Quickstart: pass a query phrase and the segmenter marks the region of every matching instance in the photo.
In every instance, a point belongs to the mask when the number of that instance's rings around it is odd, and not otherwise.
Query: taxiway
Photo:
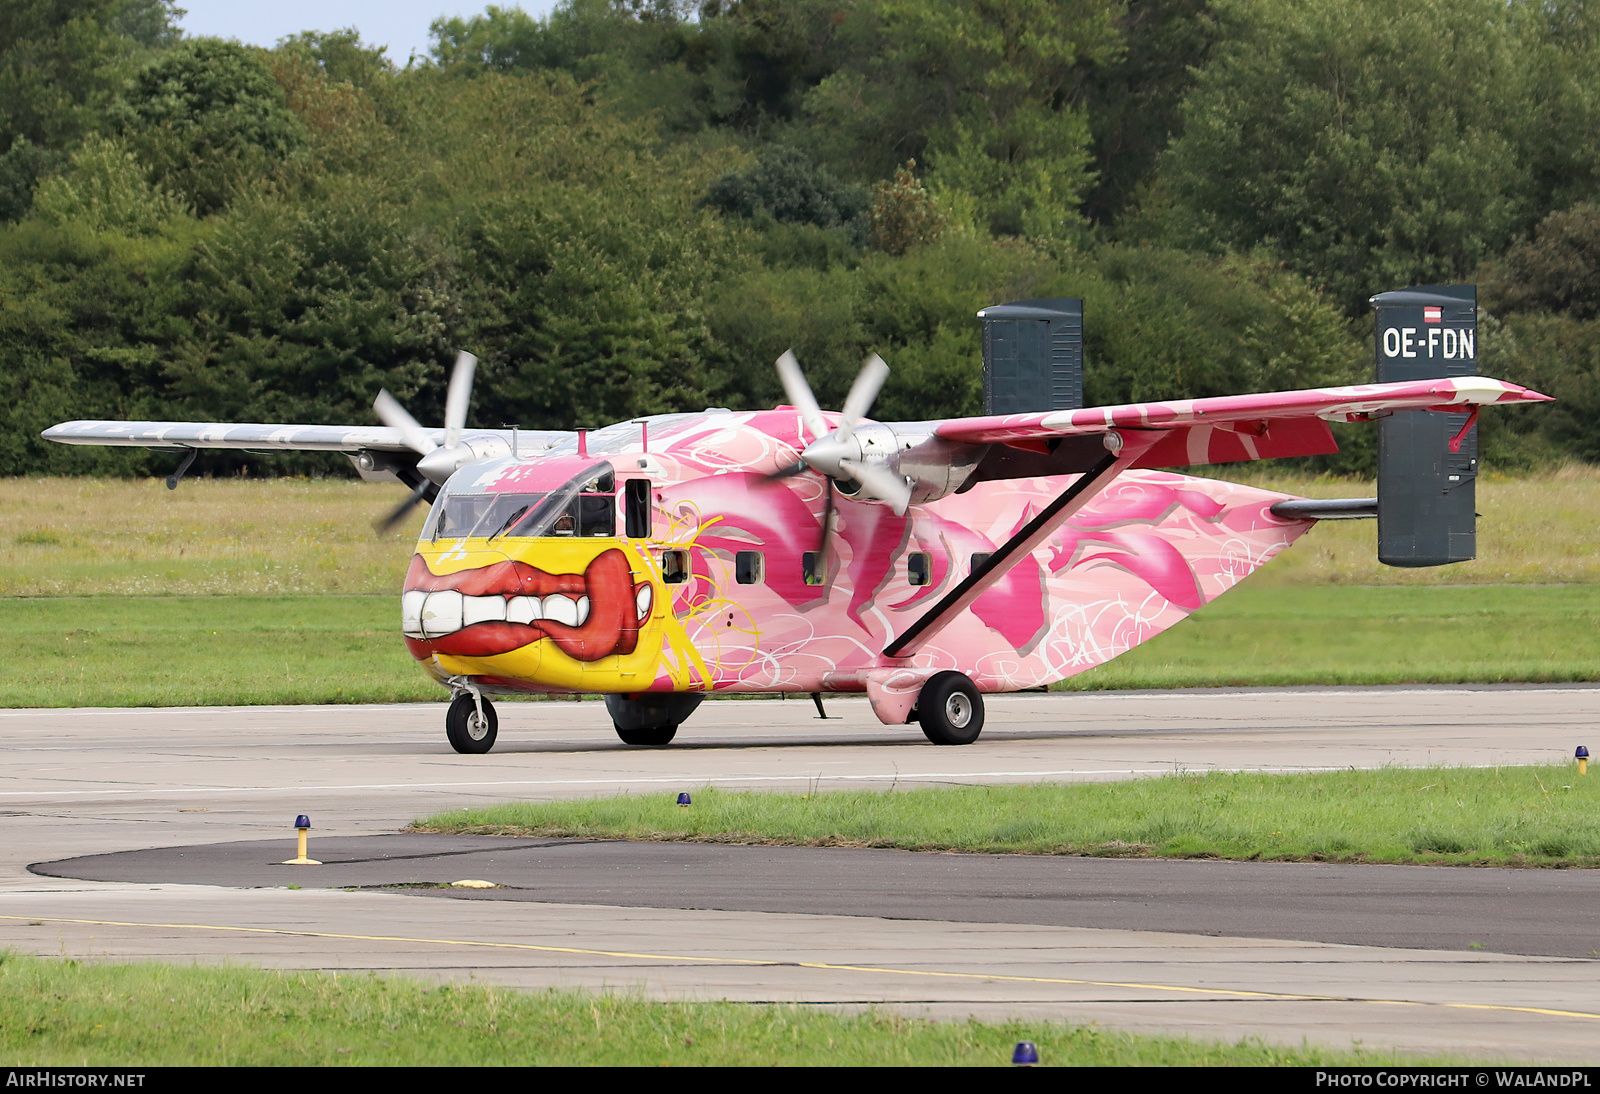
[[[296,883],[214,869],[177,875],[159,853],[131,872],[44,877],[27,865],[118,852],[280,838],[287,858],[295,813],[313,815],[313,849],[359,848],[423,814],[491,801],[607,793],[672,793],[709,784],[789,789],[1135,777],[1182,769],[1308,770],[1386,764],[1506,764],[1566,760],[1576,744],[1600,741],[1600,688],[1465,687],[1021,695],[991,700],[985,736],[970,748],[933,748],[915,730],[880,727],[860,699],[831,699],[826,723],[804,702],[707,702],[668,750],[624,749],[597,703],[504,704],[499,747],[487,757],[457,757],[441,739],[442,706],[0,711],[0,944],[35,953],[403,972],[508,983],[640,989],[662,995],[890,1006],[942,1016],[1024,1014],[1197,1036],[1386,1047],[1525,1060],[1587,1060],[1600,1023],[1600,918],[1588,913],[1598,886],[1587,873],[1381,868],[1404,880],[1387,896],[1381,874],[1313,866],[1251,873],[1236,864],[1097,862],[915,855],[907,869],[877,870],[854,858],[799,868],[784,849],[728,849],[709,867],[679,846],[589,844],[582,872],[561,874],[547,845],[432,857],[419,880],[494,872],[471,854],[498,856],[517,899],[425,899],[371,889],[327,888],[369,882],[306,866]]]

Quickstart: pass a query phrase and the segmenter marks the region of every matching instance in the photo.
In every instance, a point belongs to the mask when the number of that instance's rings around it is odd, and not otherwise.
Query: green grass
[[[405,496],[405,487],[340,480],[186,480],[177,491],[169,491],[161,480],[110,480],[63,478],[0,478],[0,596],[62,596],[370,594],[397,592],[423,515],[415,510],[404,525],[379,536],[372,523]]]
[[[1247,581],[1159,637],[1098,668],[1056,685],[1072,690],[1309,684],[1367,685],[1405,683],[1566,682],[1600,680],[1600,585],[1429,587],[1285,587]]]
[[[1498,768],[1390,768],[1287,775],[1240,773],[1179,774],[1115,782],[956,787],[893,792],[841,791],[807,795],[701,789],[689,808],[677,807],[671,794],[499,805],[441,814],[414,822],[413,828],[438,832],[894,848],[936,851],[1312,861],[1541,866],[1600,866],[1600,776],[1579,777],[1572,766]]]
[[[145,706],[437,701],[445,692],[423,675],[400,642],[396,596],[0,598],[0,706]],[[1383,588],[1281,587],[1245,584],[1159,637],[1104,666],[1060,684],[1069,689],[1431,682],[1569,681],[1600,679],[1600,586],[1387,587]]]
[[[940,1066],[1007,1065],[1015,1041],[1033,1040],[1045,1065],[1363,1065],[1425,1062],[1382,1052],[1276,1048],[1249,1041],[1229,1045],[1125,1034],[1045,1022],[931,1022],[883,1013],[845,1014],[798,1006],[657,1002],[624,995],[558,991],[531,993],[481,986],[431,986],[409,978],[218,968],[181,968],[156,964],[104,965],[0,954],[0,1056],[9,1066],[380,1065],[899,1065]]]
[[[0,478],[0,596],[391,594],[397,590],[423,517],[420,509],[389,533],[375,535],[372,524],[406,495],[404,486],[329,479],[191,479],[169,492],[160,479]],[[1400,569],[1380,565],[1376,559],[1373,521],[1324,522],[1267,565],[1252,582],[1297,585],[1448,585],[1600,583],[1600,467],[1571,465],[1516,479],[1486,475],[1477,482],[1478,559],[1438,568]],[[1308,497],[1373,496],[1372,482],[1290,475],[1271,463],[1210,468],[1218,477]]]
[[[0,660],[8,669],[0,678],[0,706],[165,706],[415,701],[444,699],[447,693],[423,674],[402,644],[397,597],[304,596],[278,597],[116,597],[0,599]]]
[[[172,493],[159,480],[0,479],[0,654],[9,671],[0,678],[0,706],[253,704],[437,700],[444,694],[418,671],[399,640],[397,591],[413,542],[405,528],[374,536],[371,522],[403,495],[403,489],[337,480],[193,480]],[[1576,681],[1600,677],[1600,469],[1569,467],[1520,480],[1481,479],[1479,560],[1430,570],[1394,570],[1374,562],[1371,522],[1330,522],[1315,529],[1238,588],[1156,639],[1061,686],[1071,689],[1429,682]],[[1371,493],[1367,482],[1268,476],[1268,469],[1230,468],[1226,473],[1272,489],[1318,497]]]

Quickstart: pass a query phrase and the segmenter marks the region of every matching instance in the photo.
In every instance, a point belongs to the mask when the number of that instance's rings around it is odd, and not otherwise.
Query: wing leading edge
[[[257,451],[323,451],[353,453],[362,451],[411,452],[399,429],[382,426],[356,426],[138,421],[83,421],[64,422],[42,432],[43,439],[67,444],[182,449],[227,449]],[[572,433],[558,431],[518,430],[515,439],[520,449],[535,453],[569,438]],[[514,438],[511,430],[468,430],[463,431],[460,439],[469,445],[475,439],[494,440],[509,446]],[[444,444],[446,429],[424,429],[438,445]]]

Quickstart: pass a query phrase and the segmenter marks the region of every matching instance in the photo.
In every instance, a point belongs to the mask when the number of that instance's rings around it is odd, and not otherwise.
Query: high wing
[[[1371,420],[1397,411],[1418,410],[1469,413],[1466,422],[1450,444],[1453,449],[1470,430],[1482,405],[1550,401],[1550,397],[1503,381],[1477,376],[1221,397],[950,420],[937,425],[934,435],[942,442],[989,447],[973,469],[973,481],[1077,473],[1078,479],[938,600],[927,612],[886,646],[885,656],[905,658],[918,650],[1125,469],[1158,468],[1331,453],[1338,451],[1327,422]]]
[[[385,528],[400,520],[416,503],[436,497],[437,485],[457,467],[470,460],[525,453],[535,455],[572,436],[569,432],[551,431],[436,429],[428,429],[408,420],[408,427],[241,423],[79,420],[61,423],[43,431],[42,438],[64,444],[116,446],[188,451],[188,455],[166,484],[174,490],[201,449],[259,452],[288,451],[338,452],[347,456],[364,481],[398,482],[414,488],[411,497],[386,521]],[[431,451],[434,465],[426,461]]]
[[[948,420],[937,425],[935,435],[947,441],[971,444],[1002,444],[1026,453],[1055,454],[1069,438],[1096,439],[1113,430],[1137,432],[1155,439],[1130,466],[1140,468],[1160,468],[1334,453],[1337,449],[1327,423],[1331,421],[1366,421],[1400,410],[1428,410],[1475,413],[1481,405],[1550,401],[1549,397],[1511,383],[1484,377],[1462,377],[1254,394]],[[980,466],[980,478],[1020,477],[991,467],[986,475]],[[1041,474],[1025,459],[1018,470],[1025,474]],[[1098,443],[1080,447],[1098,454]]]
[[[399,429],[383,426],[345,426],[284,424],[82,420],[61,423],[43,431],[44,439],[67,444],[140,447],[163,449],[226,449],[250,451],[323,451],[355,453],[362,451],[411,452]],[[572,436],[571,432],[520,430],[514,434],[518,447],[534,454]],[[465,430],[461,434],[462,443],[491,442],[510,446],[514,438],[512,430]],[[447,432],[445,428],[423,429],[436,445],[444,446]]]

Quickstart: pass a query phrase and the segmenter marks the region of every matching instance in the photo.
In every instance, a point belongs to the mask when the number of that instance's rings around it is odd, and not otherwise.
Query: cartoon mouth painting
[[[522,562],[509,560],[445,575],[434,575],[421,555],[414,556],[407,575],[403,599],[403,629],[410,652],[420,661],[436,654],[479,657],[507,653],[546,637],[571,658],[589,663],[613,654],[632,654],[637,644],[640,624],[650,616],[654,592],[648,580],[635,584],[626,555],[615,547],[596,556],[582,573],[552,574]]]

